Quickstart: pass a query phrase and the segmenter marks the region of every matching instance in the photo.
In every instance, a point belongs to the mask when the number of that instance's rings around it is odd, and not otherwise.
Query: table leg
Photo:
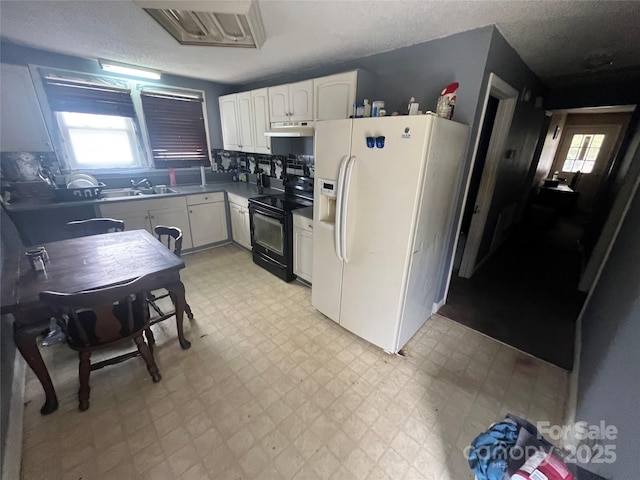
[[[167,287],[168,290],[172,298],[175,308],[176,322],[179,341],[182,349],[188,349],[191,347],[191,343],[184,337],[183,324],[186,301],[185,298],[185,289],[184,284],[180,281],[177,282]]]
[[[19,351],[22,355],[29,366],[34,372],[39,380],[44,390],[46,400],[40,411],[42,415],[47,415],[54,412],[58,407],[58,402],[55,390],[50,375],[38,348],[37,343],[37,338],[42,330],[48,326],[48,320],[46,324],[38,325],[20,326],[18,322],[14,322],[14,341]]]

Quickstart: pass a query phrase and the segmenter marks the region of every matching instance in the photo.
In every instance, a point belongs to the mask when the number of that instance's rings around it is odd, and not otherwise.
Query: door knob
[[[475,213],[479,213],[480,212],[480,208],[479,205],[475,205],[473,212],[475,215]]]

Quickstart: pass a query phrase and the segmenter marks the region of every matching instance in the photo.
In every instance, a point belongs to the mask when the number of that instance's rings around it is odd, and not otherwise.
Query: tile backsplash
[[[212,150],[212,151],[212,158],[214,162],[213,171],[224,172],[236,170],[241,173],[244,172],[252,174],[256,174],[261,170],[265,175],[277,179],[282,180],[285,174],[314,177],[314,159],[313,155],[273,155],[251,154],[240,152],[217,149]]]

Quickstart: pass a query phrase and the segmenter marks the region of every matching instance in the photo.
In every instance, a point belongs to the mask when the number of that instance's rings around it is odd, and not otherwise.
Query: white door
[[[251,96],[253,116],[255,136],[254,149],[255,153],[270,154],[271,152],[271,138],[264,135],[265,132],[269,130],[269,108],[268,89],[266,88],[251,91]]]
[[[178,227],[182,230],[183,236],[183,240],[182,249],[189,249],[193,247],[189,220],[186,208],[182,207],[177,208],[169,208],[149,211],[151,225],[152,229],[159,225]]]
[[[246,247],[246,237],[244,220],[244,216],[242,212],[242,207],[239,206],[233,203],[229,203],[231,219],[232,235],[233,241],[241,245]]]
[[[251,243],[250,220],[250,216],[248,208],[242,207],[242,211],[244,222],[244,234],[245,242],[244,246],[251,251],[252,246]]]
[[[356,100],[356,93],[357,71],[345,73],[314,79],[314,117],[315,121],[322,120],[347,119],[352,113],[354,104]]]
[[[251,92],[243,92],[236,95],[237,100],[238,122],[240,140],[240,144],[239,146],[242,151],[251,153],[255,151],[255,135],[253,118]]]
[[[303,228],[294,227],[294,274],[311,283],[312,282],[313,260],[313,233],[310,231],[302,229]]]
[[[289,119],[293,121],[303,121],[307,120],[311,121],[313,118],[313,79],[288,85],[289,87]]]
[[[189,219],[191,228],[193,247],[196,248],[205,245],[223,241],[228,239],[227,225],[226,221],[225,202],[216,202],[189,206]]]
[[[519,94],[519,92],[491,72],[485,98],[482,117],[483,122],[489,97],[492,96],[499,99],[499,103],[487,153],[484,167],[474,207],[473,214],[463,254],[459,272],[459,276],[467,278],[471,277],[482,260],[477,258],[494,192],[498,172]],[[479,128],[475,141],[473,162],[478,149],[481,132]],[[465,195],[467,195],[471,177],[471,173],[468,180]],[[474,171],[472,164],[470,172]],[[465,202],[469,200],[465,198]]]
[[[269,102],[269,113],[271,122],[284,122],[289,120],[289,85],[280,85],[268,88]]]
[[[410,257],[416,214],[416,204],[419,197],[418,187],[425,163],[425,136],[433,121],[430,116],[399,116],[395,117],[360,119],[354,121],[351,152],[354,164],[351,174],[351,191],[346,199],[346,249],[340,315],[340,324],[364,339],[388,351],[395,351],[397,340],[403,288]],[[385,136],[383,148],[368,148],[366,138]]]
[[[228,150],[240,150],[241,139],[239,134],[238,117],[236,95],[219,96],[220,114],[224,148]]]
[[[321,122],[316,123],[314,142],[315,168],[313,231],[314,235],[312,305],[322,313],[336,322],[340,322],[340,307],[342,284],[343,261],[337,257],[335,245],[335,199],[321,194],[322,180],[329,180],[337,183],[340,166],[342,161],[350,157],[352,119]]]

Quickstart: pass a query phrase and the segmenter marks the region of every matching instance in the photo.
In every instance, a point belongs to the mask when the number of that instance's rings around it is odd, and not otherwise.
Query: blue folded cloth
[[[468,461],[470,466],[478,480],[503,480],[507,471],[509,452],[514,445],[515,447],[518,437],[519,427],[511,421],[503,421],[493,425],[489,430],[478,435],[471,444]]]

